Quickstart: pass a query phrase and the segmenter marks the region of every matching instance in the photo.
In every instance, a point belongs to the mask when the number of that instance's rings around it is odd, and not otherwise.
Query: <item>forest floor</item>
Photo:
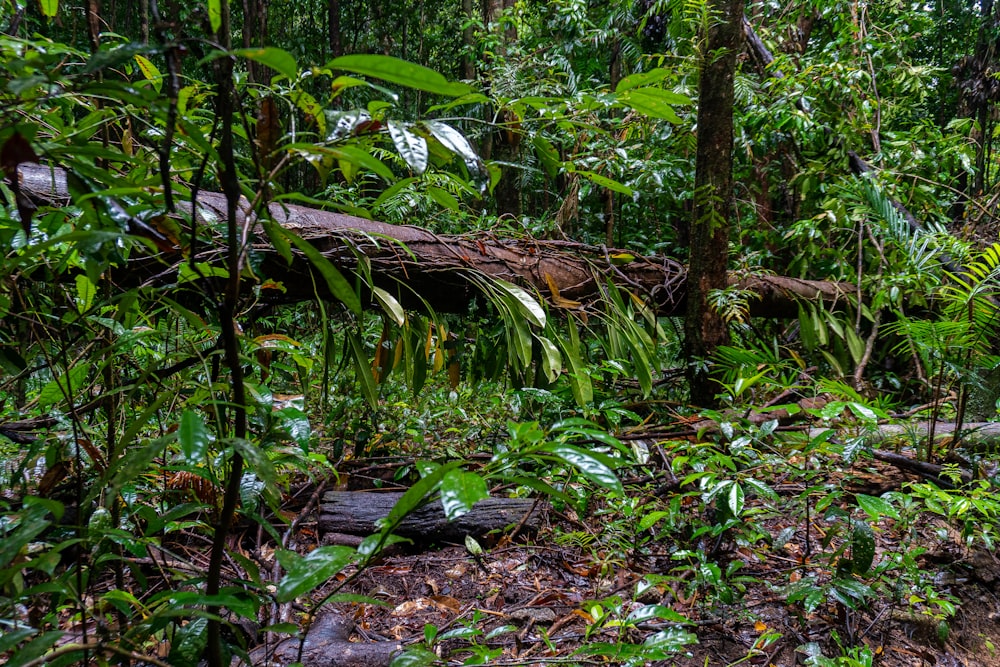
[[[648,479],[625,481],[631,503],[615,504],[592,496],[585,515],[548,505],[538,531],[484,542],[482,556],[474,556],[465,545],[445,543],[400,547],[357,575],[348,591],[379,600],[382,604],[337,604],[327,610],[352,624],[351,642],[390,642],[429,649],[450,664],[539,665],[559,664],[714,665],[841,665],[845,667],[931,665],[1000,666],[1000,560],[988,549],[971,546],[953,523],[925,511],[867,522],[876,543],[871,568],[860,574],[850,571],[851,526],[858,524],[857,494],[878,497],[920,480],[889,465],[865,458],[802,482],[768,479],[777,497],[747,496],[743,516],[752,518],[716,536],[698,530],[699,518],[643,531],[637,524],[651,511],[670,511],[670,496],[653,496]],[[824,516],[806,513],[804,497],[815,504],[832,494],[834,499]],[[673,511],[705,512],[690,494],[673,503]],[[305,552],[323,539],[306,524],[300,547]]]

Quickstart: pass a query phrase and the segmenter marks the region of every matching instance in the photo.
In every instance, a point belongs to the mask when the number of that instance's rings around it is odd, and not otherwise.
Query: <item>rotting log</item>
[[[306,633],[304,643],[298,638],[287,638],[272,646],[260,646],[250,651],[250,665],[286,665],[299,663],[304,667],[373,667],[388,666],[394,657],[402,652],[404,646],[398,641],[356,642],[349,641],[355,627],[354,623],[336,612],[326,611],[317,616]],[[245,662],[237,660],[234,665],[245,667]]]
[[[424,544],[431,542],[463,542],[466,536],[481,538],[495,531],[504,531],[511,527],[519,526],[523,530],[536,531],[541,524],[542,509],[547,506],[543,502],[524,498],[488,498],[476,503],[469,512],[452,521],[447,520],[440,500],[434,500],[409,513],[393,533]],[[391,509],[402,496],[402,492],[388,492],[384,493],[331,491],[324,494],[318,524],[321,531],[355,535],[368,535],[377,532],[376,522],[388,516]]]
[[[408,306],[420,306],[423,301],[439,312],[467,312],[470,304],[482,294],[477,278],[499,278],[521,286],[560,309],[583,310],[601,298],[609,281],[637,296],[663,316],[684,314],[686,269],[672,258],[636,256],[630,251],[565,241],[505,237],[486,229],[462,235],[441,235],[420,227],[391,224],[293,204],[270,203],[267,213],[275,222],[310,242],[342,272],[355,273],[361,256],[369,264],[373,281]],[[249,202],[242,201],[237,222],[246,232],[248,247],[260,261],[255,263],[257,280],[280,284],[281,289],[262,289],[262,298],[290,302],[330,296],[308,259],[296,252],[290,265],[274,249]],[[796,317],[799,299],[822,301],[832,308],[855,292],[854,285],[765,275],[748,277],[734,275],[729,282],[760,297],[749,301],[750,315],[766,317]],[[156,256],[130,260],[128,268],[114,273],[113,279],[122,286],[167,284],[176,278],[176,268],[186,259],[180,248],[167,248]],[[22,191],[40,205],[65,206],[71,199],[63,171],[24,163],[18,172]],[[197,199],[198,219],[203,222],[224,220],[227,213],[224,194],[200,192]],[[206,246],[194,258],[201,263],[218,260],[218,249]],[[191,217],[191,203],[178,205],[181,221],[185,226]]]

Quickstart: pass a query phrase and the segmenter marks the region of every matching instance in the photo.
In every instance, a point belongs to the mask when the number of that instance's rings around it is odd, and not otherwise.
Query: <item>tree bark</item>
[[[699,85],[695,187],[687,293],[687,316],[685,322],[685,350],[691,401],[696,405],[713,406],[721,387],[706,362],[718,347],[729,341],[727,326],[720,313],[710,303],[710,293],[728,286],[727,272],[729,233],[734,205],[732,172],[733,162],[733,112],[736,57],[744,4],[742,0],[713,0],[709,5],[709,12],[714,22],[708,29]]]

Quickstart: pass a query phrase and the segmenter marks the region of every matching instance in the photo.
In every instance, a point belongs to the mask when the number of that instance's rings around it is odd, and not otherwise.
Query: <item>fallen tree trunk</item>
[[[637,256],[626,250],[592,246],[566,241],[500,237],[489,230],[460,235],[440,235],[420,227],[395,225],[298,205],[271,203],[267,213],[275,222],[313,244],[340,271],[354,274],[363,256],[376,285],[392,292],[404,305],[419,306],[424,301],[440,312],[465,312],[482,291],[475,278],[499,278],[521,286],[557,307],[570,310],[583,309],[601,299],[609,281],[643,299],[661,315],[679,315],[685,311],[685,267],[671,258]],[[255,263],[258,280],[279,283],[281,288],[264,290],[263,297],[274,301],[298,301],[331,296],[307,257],[296,252],[290,265],[276,252],[248,201],[240,206],[238,224],[245,229],[250,251],[261,261]],[[749,301],[750,315],[770,317],[795,317],[798,312],[798,299],[817,300],[834,306],[856,290],[849,284],[774,276],[732,277],[730,283],[757,296]],[[176,269],[185,259],[179,247],[172,248],[162,238],[156,240],[162,254],[130,261],[127,271],[118,272],[113,279],[124,286],[164,284],[176,279]],[[71,201],[64,174],[60,169],[23,164],[18,169],[21,190],[38,203],[58,207]],[[224,195],[205,191],[197,199],[198,218],[201,223],[224,221],[227,209]],[[218,246],[197,253],[196,262],[219,261]],[[191,216],[191,204],[179,206],[185,225]]]
[[[442,541],[463,542],[466,536],[481,538],[494,531],[499,531],[514,526],[536,531],[540,525],[542,504],[536,500],[521,498],[487,498],[475,504],[470,511],[451,522],[447,520],[440,500],[435,500],[409,513],[393,533],[421,543]],[[380,493],[331,491],[326,493],[320,506],[319,526],[322,531],[358,535],[368,535],[377,532],[376,522],[387,517],[391,509],[402,496],[401,492]]]

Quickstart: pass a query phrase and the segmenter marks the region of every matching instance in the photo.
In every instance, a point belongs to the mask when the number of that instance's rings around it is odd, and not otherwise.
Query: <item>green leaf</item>
[[[195,667],[203,656],[207,643],[207,634],[208,618],[202,617],[193,619],[188,623],[177,629],[170,644],[169,663],[178,667]]]
[[[399,153],[415,173],[423,174],[426,170],[428,164],[429,154],[427,142],[424,138],[412,132],[406,127],[396,121],[388,121],[388,127],[389,133]]]
[[[435,186],[427,186],[427,194],[444,209],[457,212],[460,208],[458,200],[445,190]]]
[[[342,546],[323,546],[314,550],[304,557],[300,557],[292,551],[279,551],[279,561],[288,571],[278,584],[276,598],[281,603],[290,602],[299,596],[306,595],[341,571],[354,560],[356,552],[353,548]]]
[[[222,446],[230,446],[242,455],[249,468],[269,487],[276,483],[277,474],[273,463],[260,445],[245,439],[232,437],[221,441]]]
[[[214,278],[227,279],[229,276],[229,271],[225,267],[219,266],[215,266],[206,262],[196,262],[194,266],[187,262],[183,262],[178,269],[177,282],[181,284],[198,281],[207,278]]]
[[[546,337],[536,335],[535,338],[539,343],[542,353],[541,359],[542,363],[542,368],[548,382],[553,383],[558,379],[562,369],[562,357],[557,346],[550,340]]]
[[[5,526],[4,538],[0,542],[0,567],[7,567],[18,555],[23,547],[33,540],[51,525],[52,521],[48,518],[52,508],[50,503],[55,501],[43,502],[39,499],[29,496],[25,501],[25,507],[12,516],[8,516],[7,520],[17,522],[14,527]]]
[[[21,646],[13,653],[5,664],[8,667],[17,667],[34,661],[42,656],[65,634],[61,631],[49,631],[40,635],[27,644]],[[49,664],[51,661],[45,661],[40,664]]]
[[[376,54],[368,55],[355,54],[339,57],[327,63],[325,68],[333,70],[344,70],[431,93],[452,97],[458,97],[475,91],[471,86],[460,83],[450,82],[441,74],[428,68],[394,57]]]
[[[147,58],[139,54],[135,54],[134,58],[140,70],[145,78],[151,82],[156,92],[160,92],[162,85],[162,75],[156,66]]]
[[[629,197],[633,197],[633,190],[627,186],[617,181],[591,171],[581,170],[576,170],[573,172],[582,176],[588,180],[600,186]]]
[[[82,362],[69,369],[66,373],[56,377],[44,385],[38,396],[38,404],[40,408],[44,409],[57,403],[71,399],[78,400],[80,392],[85,385],[90,367],[90,363]]]
[[[581,346],[575,320],[571,316],[567,323],[569,334],[569,341],[562,340],[563,349],[570,372],[571,389],[578,406],[582,408],[593,402],[593,387],[589,373],[580,356]]]
[[[202,462],[211,440],[211,435],[201,415],[193,410],[185,409],[182,415],[178,432],[178,438],[185,460],[190,464],[196,464]]]
[[[728,509],[731,511],[733,517],[740,517],[745,504],[745,495],[741,484],[733,482],[730,486],[729,492],[726,500]]]
[[[534,325],[540,327],[545,327],[546,319],[546,315],[544,310],[540,304],[529,294],[523,289],[514,284],[498,278],[493,280],[494,283],[513,297],[518,310]]]
[[[551,142],[542,135],[537,135],[531,140],[543,169],[551,179],[556,177],[562,165],[559,154]]]
[[[83,274],[78,274],[75,279],[77,290],[77,311],[82,314],[89,310],[96,295],[96,287],[87,276]]]
[[[306,256],[323,277],[332,295],[343,303],[354,315],[361,315],[362,309],[360,299],[354,290],[336,267],[312,245],[283,226],[276,229]]]
[[[371,370],[371,363],[364,351],[362,342],[357,331],[350,329],[345,336],[347,341],[351,348],[355,369],[356,376],[361,386],[362,392],[369,405],[373,410],[378,408],[379,402],[379,395],[377,386]]]
[[[276,427],[282,431],[304,451],[308,451],[312,433],[310,420],[307,414],[298,408],[289,406],[272,413]]]
[[[424,503],[428,496],[436,490],[446,474],[460,465],[462,461],[452,461],[448,463],[438,467],[425,475],[405,492],[403,496],[398,500],[384,520],[386,526],[392,528],[399,524],[405,516]]]
[[[648,71],[636,73],[625,77],[621,79],[616,87],[615,92],[622,93],[628,90],[642,86],[646,86],[657,83],[665,79],[671,74],[671,70],[664,68],[656,68]]]
[[[439,660],[438,654],[418,646],[414,646],[407,649],[403,652],[393,657],[388,667],[424,667],[437,664]]]
[[[358,166],[363,167],[376,174],[388,182],[392,182],[396,178],[391,170],[380,160],[375,157],[365,150],[354,146],[340,146],[325,150],[332,157],[342,162],[347,162]],[[343,171],[343,164],[341,168]]]
[[[297,64],[294,57],[289,52],[276,47],[264,47],[260,48],[246,48],[234,50],[236,55],[245,57],[268,67],[287,77],[291,81],[295,81],[298,74]]]
[[[584,476],[601,486],[619,494],[623,492],[621,483],[611,466],[611,459],[595,452],[589,452],[578,447],[564,443],[553,443],[542,446],[540,450],[548,453],[577,468]]]
[[[213,33],[217,33],[221,27],[222,15],[222,8],[221,3],[225,0],[208,0],[208,14],[210,22],[210,26]]]
[[[443,478],[441,484],[441,500],[447,520],[451,521],[470,511],[475,503],[488,497],[488,490],[484,479],[478,474],[455,469],[448,472]]]
[[[852,358],[855,364],[859,364],[864,356],[865,348],[865,344],[853,327],[847,326],[844,332],[844,338]]]
[[[390,316],[395,323],[401,327],[405,325],[406,321],[405,313],[399,302],[387,291],[377,286],[372,286],[372,291],[373,295],[382,307],[385,313]]]
[[[49,18],[53,18],[57,15],[58,9],[58,0],[39,0],[40,8],[44,17]]]
[[[431,133],[438,141],[452,152],[461,157],[470,175],[479,176],[483,174],[484,167],[481,159],[465,136],[458,130],[440,121],[430,121],[425,124]]]
[[[681,119],[677,114],[672,105],[679,104],[688,104],[692,101],[685,96],[672,93],[656,88],[638,88],[626,91],[619,96],[619,100],[636,111],[653,118],[663,119],[675,124],[681,123]]]
[[[895,519],[899,519],[899,513],[891,504],[884,499],[863,494],[856,494],[856,500],[859,507],[867,514],[871,521],[876,522],[882,517],[886,516]]]

